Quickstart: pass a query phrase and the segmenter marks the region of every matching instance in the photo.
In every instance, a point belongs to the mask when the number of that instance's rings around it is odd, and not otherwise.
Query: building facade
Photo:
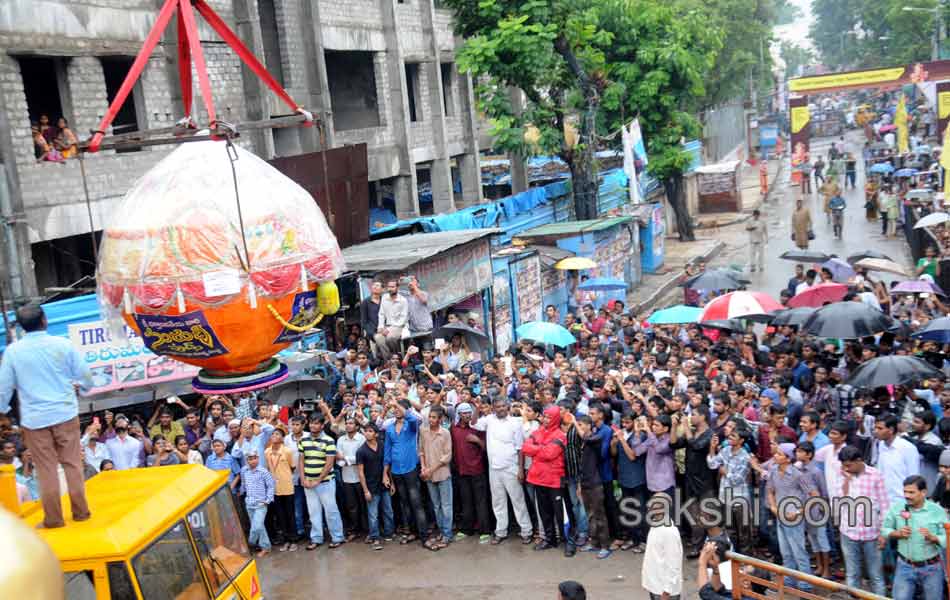
[[[367,143],[371,207],[387,207],[400,218],[430,213],[446,213],[481,201],[477,131],[471,82],[454,65],[459,40],[454,36],[451,11],[435,7],[438,0],[208,0],[298,103],[325,121],[328,147]],[[79,161],[36,162],[29,124],[46,114],[54,123],[61,115],[82,140],[95,128],[118,91],[164,0],[5,0],[0,15],[0,213],[4,230],[4,293],[18,299],[45,297],[48,289],[80,283],[94,272],[93,232],[100,231],[124,193],[137,178],[173,149],[167,146],[101,152],[84,158],[85,178]],[[285,115],[289,110],[241,64],[236,55],[198,20],[219,120],[237,123]],[[170,126],[183,116],[177,71],[175,27],[170,27],[112,127],[115,134]],[[317,128],[287,128],[247,133],[239,142],[266,159],[321,150]],[[199,124],[208,122],[196,87],[194,116]]]

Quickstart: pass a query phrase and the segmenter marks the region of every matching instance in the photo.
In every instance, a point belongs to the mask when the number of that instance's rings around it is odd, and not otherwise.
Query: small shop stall
[[[730,161],[710,165],[702,166],[696,169],[697,176],[699,209],[700,213],[739,212],[741,203],[740,186],[740,161]]]

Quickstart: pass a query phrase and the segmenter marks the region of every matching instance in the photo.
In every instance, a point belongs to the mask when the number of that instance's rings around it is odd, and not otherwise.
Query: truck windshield
[[[229,488],[225,485],[208,500],[187,516],[203,567],[214,591],[218,594],[240,573],[250,560],[250,554]]]
[[[191,543],[184,522],[182,520],[135,557],[132,563],[144,600],[208,600],[209,596]]]

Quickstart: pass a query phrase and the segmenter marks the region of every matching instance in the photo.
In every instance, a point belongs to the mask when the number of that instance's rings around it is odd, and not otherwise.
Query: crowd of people
[[[79,140],[64,117],[59,117],[54,125],[47,114],[42,114],[37,121],[31,123],[31,132],[34,148],[34,154],[37,162],[61,162],[77,156]]]
[[[699,324],[654,326],[616,300],[560,316],[556,307],[547,307],[547,320],[563,324],[577,341],[566,349],[523,340],[492,359],[458,336],[435,348],[425,337],[405,339],[388,330],[413,318],[404,298],[382,296],[379,282],[377,320],[321,365],[331,382],[325,398],[303,399],[291,407],[275,407],[264,393],[162,400],[148,417],[104,411],[85,426],[72,457],[69,444],[50,447],[37,432],[76,425],[72,412],[46,421],[28,408],[45,373],[28,364],[41,350],[54,357],[58,342],[43,331],[46,319],[20,315],[31,333],[8,349],[0,366],[0,411],[7,412],[13,388],[21,392],[21,427],[0,419],[0,463],[14,463],[24,499],[41,499],[69,488],[75,515],[84,515],[83,500],[74,492],[77,465],[89,477],[101,470],[143,468],[192,463],[227,472],[242,521],[259,554],[364,542],[375,550],[414,543],[439,552],[468,537],[488,545],[520,543],[539,551],[588,552],[603,560],[624,552],[643,554],[643,584],[651,594],[674,597],[682,591],[681,556],[701,561],[700,575],[723,559],[728,549],[782,563],[788,567],[909,600],[919,586],[928,600],[942,596],[946,511],[950,506],[950,393],[939,379],[860,390],[845,383],[856,367],[877,356],[917,354],[943,368],[943,347],[906,336],[946,310],[931,301],[897,301],[884,307],[873,292],[855,291],[843,301],[875,303],[907,323],[906,331],[847,341],[813,339],[788,326],[734,332],[708,329]],[[803,522],[788,506],[815,498],[864,500],[856,519],[832,519],[826,526]],[[782,300],[814,284],[820,273],[798,267]],[[647,514],[658,498],[666,503],[667,526],[652,526]],[[719,577],[703,578],[704,598],[727,597]],[[81,383],[88,374],[77,363],[60,376]],[[693,498],[685,513],[670,508]],[[57,464],[64,484],[55,487]]]

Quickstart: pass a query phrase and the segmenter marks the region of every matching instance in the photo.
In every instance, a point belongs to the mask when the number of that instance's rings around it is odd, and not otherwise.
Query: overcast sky
[[[797,6],[801,11],[803,16],[792,23],[784,26],[776,27],[775,31],[777,38],[794,42],[802,46],[811,48],[812,44],[808,38],[809,27],[812,21],[811,11],[810,13],[811,0],[791,0],[791,3]]]

